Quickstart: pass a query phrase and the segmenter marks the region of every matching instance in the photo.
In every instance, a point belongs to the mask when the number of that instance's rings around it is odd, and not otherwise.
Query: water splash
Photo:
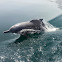
[[[50,32],[58,30],[60,28],[57,28],[52,25],[48,22],[44,20],[44,23],[46,27],[45,32]]]

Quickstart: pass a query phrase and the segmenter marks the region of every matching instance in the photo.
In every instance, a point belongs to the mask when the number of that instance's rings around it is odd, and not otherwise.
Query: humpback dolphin
[[[44,31],[45,25],[42,20],[44,19],[38,19],[40,20],[35,19],[37,20],[26,21],[28,22],[23,22],[16,24],[9,28],[11,29],[4,31],[4,33],[16,33],[24,35],[24,34],[31,33],[36,33],[42,31]]]

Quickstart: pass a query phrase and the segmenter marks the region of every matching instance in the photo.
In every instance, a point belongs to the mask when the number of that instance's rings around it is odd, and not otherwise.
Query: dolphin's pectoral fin
[[[24,29],[20,31],[19,30],[18,34],[23,35],[32,34],[36,33],[40,33],[40,30],[28,29]]]

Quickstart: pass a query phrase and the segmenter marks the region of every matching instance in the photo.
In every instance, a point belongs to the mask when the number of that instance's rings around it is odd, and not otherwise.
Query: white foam
[[[60,28],[57,28],[52,25],[44,20],[44,23],[47,29],[45,29],[45,32],[50,32],[58,30]]]

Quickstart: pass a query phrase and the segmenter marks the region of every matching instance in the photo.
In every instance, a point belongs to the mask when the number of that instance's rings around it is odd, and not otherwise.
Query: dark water
[[[1,1],[0,2],[0,62],[62,62],[62,14],[61,16],[62,12],[61,10],[60,10],[55,2],[51,2],[47,0],[25,0],[27,1],[23,0],[24,1],[17,0],[13,1],[15,0],[3,0]],[[19,35],[11,34],[4,34],[3,31],[9,29],[9,27],[13,25],[14,24],[21,22],[30,20],[35,19],[41,19],[39,18],[43,18],[43,19],[51,24],[56,27],[60,29],[56,30],[53,31],[53,28],[52,31],[48,32],[46,32],[42,34],[38,34],[30,35],[31,36],[27,38],[22,36],[21,38]],[[50,24],[49,26],[51,27]]]

